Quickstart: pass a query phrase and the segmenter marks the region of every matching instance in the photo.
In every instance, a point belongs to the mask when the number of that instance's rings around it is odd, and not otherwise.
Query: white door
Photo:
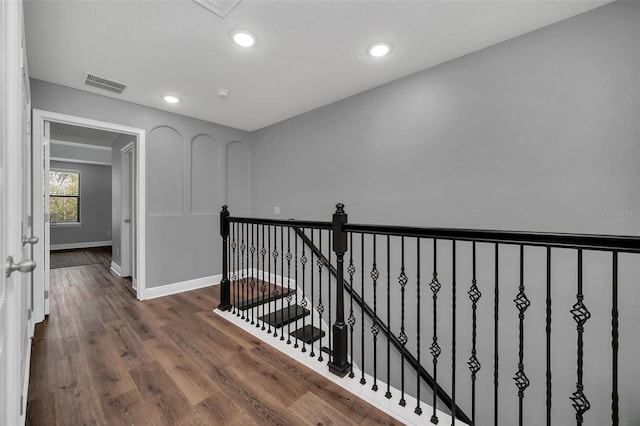
[[[29,173],[29,165],[25,171],[25,156],[30,156],[30,142],[27,130],[29,106],[28,80],[23,78],[24,59],[22,1],[1,2],[0,11],[1,74],[0,87],[0,242],[0,261],[2,265],[0,273],[0,425],[18,425],[24,421],[24,394],[28,364],[32,323],[29,319],[32,263],[30,258],[31,244],[23,244],[23,235],[30,237],[29,213],[31,193]]]
[[[131,155],[133,147],[133,142],[121,149],[121,205],[122,209],[121,218],[121,277],[127,277],[131,276],[131,263],[132,235],[131,231],[132,227],[131,194]]]

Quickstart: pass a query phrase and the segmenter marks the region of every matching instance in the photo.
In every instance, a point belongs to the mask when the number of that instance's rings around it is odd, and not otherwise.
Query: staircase
[[[232,288],[244,289],[244,295],[241,289],[237,295],[237,302],[232,314],[257,328],[272,333],[281,340],[286,340],[288,345],[294,341],[294,347],[304,346],[303,351],[305,353],[307,344],[311,353],[315,355],[315,350],[320,352],[319,360],[322,360],[322,353],[330,354],[330,350],[325,346],[321,346],[321,341],[327,334],[328,326],[320,317],[317,311],[305,308],[311,305],[310,301],[299,296],[303,293],[298,288],[291,288],[291,281],[288,287],[266,282],[254,276],[251,276],[232,282]],[[273,281],[278,281],[278,277],[274,277]],[[318,346],[314,342],[319,342]]]
[[[307,309],[312,303],[302,296],[302,290],[291,280],[288,287],[263,281],[254,276],[269,276],[258,271],[250,271],[249,277],[231,281],[231,288],[240,289],[231,298],[236,297],[235,308],[225,311],[216,308],[214,312],[266,343],[295,360],[313,369],[315,373],[325,377],[360,398],[375,406],[405,424],[422,424],[428,419],[402,407],[379,392],[374,391],[369,385],[363,386],[361,381],[352,377],[362,377],[367,384],[375,383],[375,378],[363,372],[354,363],[352,374],[342,378],[330,373],[326,366],[331,356],[331,350],[327,347],[329,326],[321,317],[316,308]],[[467,426],[467,424],[458,420],[453,421],[448,413],[436,410],[443,424]],[[407,394],[406,399],[408,404],[417,404],[416,400]],[[282,281],[280,277],[272,275],[271,280],[278,283]],[[390,387],[394,394],[401,393],[398,389]],[[250,285],[254,281],[253,296]]]

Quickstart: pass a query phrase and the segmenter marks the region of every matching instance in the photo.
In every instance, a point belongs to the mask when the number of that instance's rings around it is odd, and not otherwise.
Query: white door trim
[[[136,278],[132,272],[132,267],[131,263],[133,242],[136,238],[131,238],[134,229],[135,219],[132,207],[132,188],[131,184],[132,166],[135,157],[134,152],[134,143],[132,142],[121,149],[121,245],[120,249],[121,261],[120,265],[121,269],[120,275],[124,277],[129,277]]]
[[[45,140],[44,133],[45,123],[52,122],[92,128],[136,136],[137,151],[142,155],[136,155],[136,179],[135,192],[137,196],[135,208],[136,216],[136,237],[137,243],[136,247],[137,299],[142,301],[145,297],[146,271],[146,155],[146,133],[144,129],[48,111],[34,109],[33,113],[34,173],[34,198],[43,201],[34,206],[34,225],[39,228],[35,231],[45,235],[44,182],[44,169],[45,161],[43,149],[49,142]],[[35,310],[34,314],[36,323],[42,321],[48,312],[45,308],[44,293],[49,290],[48,285],[49,269],[40,268],[39,274],[35,276]],[[36,251],[43,265],[48,263],[48,259],[44,259],[47,249]],[[49,241],[45,241],[42,246],[48,248]]]

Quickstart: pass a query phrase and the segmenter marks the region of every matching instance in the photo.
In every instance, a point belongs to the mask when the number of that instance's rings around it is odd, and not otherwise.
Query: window
[[[75,223],[80,222],[80,171],[75,171],[51,170],[49,176],[50,208],[50,220],[54,223]]]

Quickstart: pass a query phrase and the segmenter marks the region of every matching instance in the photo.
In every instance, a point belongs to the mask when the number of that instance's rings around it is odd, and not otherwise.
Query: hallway
[[[33,342],[31,372],[27,410],[27,425],[55,425],[101,424],[110,425],[313,424],[393,424],[394,420],[296,362],[283,356],[211,312],[218,303],[218,286],[143,302],[136,301],[119,278],[99,264],[82,265],[51,270],[51,314],[45,323],[37,325]]]

